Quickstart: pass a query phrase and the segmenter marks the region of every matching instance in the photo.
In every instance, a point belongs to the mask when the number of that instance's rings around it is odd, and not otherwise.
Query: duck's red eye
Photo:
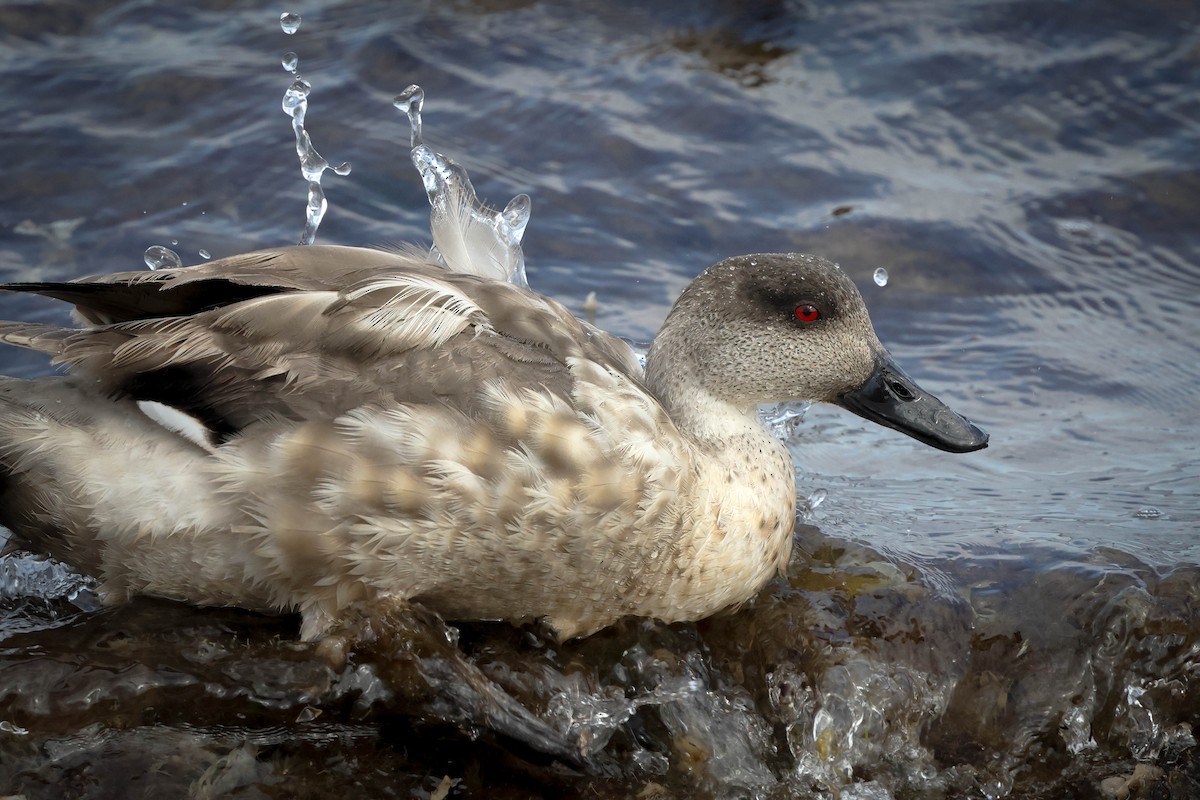
[[[816,321],[821,318],[821,313],[813,304],[803,304],[796,307],[794,314],[796,319],[804,323],[811,323]]]

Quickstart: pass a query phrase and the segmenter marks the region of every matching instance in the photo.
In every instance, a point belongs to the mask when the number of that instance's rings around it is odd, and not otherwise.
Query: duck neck
[[[678,353],[687,351],[684,343],[674,341],[671,332],[664,330],[653,342],[646,358],[645,383],[667,412],[679,430],[702,447],[719,450],[727,448],[736,440],[775,441],[758,420],[757,405],[734,403],[714,396],[706,387],[696,365],[688,358],[678,357]]]
[[[777,573],[785,569],[791,554],[795,509],[794,466],[785,448],[761,425],[755,405],[742,406],[715,397],[707,390],[691,359],[675,357],[683,351],[662,347],[657,339],[647,356],[646,385],[664,407],[679,431],[696,449],[693,468],[698,479],[695,502],[686,516],[693,524],[692,548],[681,562],[692,565],[673,578],[672,595],[680,607],[714,609],[742,603]]]

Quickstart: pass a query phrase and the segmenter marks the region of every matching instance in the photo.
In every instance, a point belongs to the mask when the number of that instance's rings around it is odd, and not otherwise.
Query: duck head
[[[749,410],[760,404],[800,399],[833,403],[874,422],[901,431],[933,447],[952,452],[968,452],[987,447],[988,435],[920,386],[899,367],[878,340],[859,291],[838,265],[816,256],[795,254],[758,254],[728,258],[700,274],[679,297],[647,356],[647,383],[671,409],[705,397]]]

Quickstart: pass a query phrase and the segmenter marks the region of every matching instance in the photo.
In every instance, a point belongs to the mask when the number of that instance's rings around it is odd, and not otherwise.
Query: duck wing
[[[159,402],[192,414],[223,440],[261,419],[328,419],[360,406],[437,402],[473,415],[482,402],[478,387],[501,377],[514,386],[537,387],[569,401],[573,382],[567,362],[583,358],[638,380],[642,374],[635,355],[624,342],[583,323],[557,302],[509,284],[448,271],[414,252],[387,252],[361,248],[308,246],[256,252],[189,268],[116,274],[61,283],[9,284],[5,289],[40,294],[71,302],[90,327],[71,329],[27,323],[0,323],[0,340],[45,352],[110,395]]]
[[[6,291],[35,293],[73,303],[83,322],[98,325],[161,317],[188,315],[258,297],[292,291],[340,289],[392,268],[428,264],[428,258],[418,250],[402,248],[390,251],[357,247],[315,245],[264,250],[241,254],[186,268],[127,271],[84,277],[64,282],[9,283],[3,286]]]

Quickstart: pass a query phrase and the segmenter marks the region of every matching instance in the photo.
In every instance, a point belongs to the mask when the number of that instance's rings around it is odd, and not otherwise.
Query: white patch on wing
[[[210,452],[215,452],[216,448],[211,431],[198,419],[180,410],[156,401],[138,400],[137,405],[144,415],[164,428],[185,438]]]

